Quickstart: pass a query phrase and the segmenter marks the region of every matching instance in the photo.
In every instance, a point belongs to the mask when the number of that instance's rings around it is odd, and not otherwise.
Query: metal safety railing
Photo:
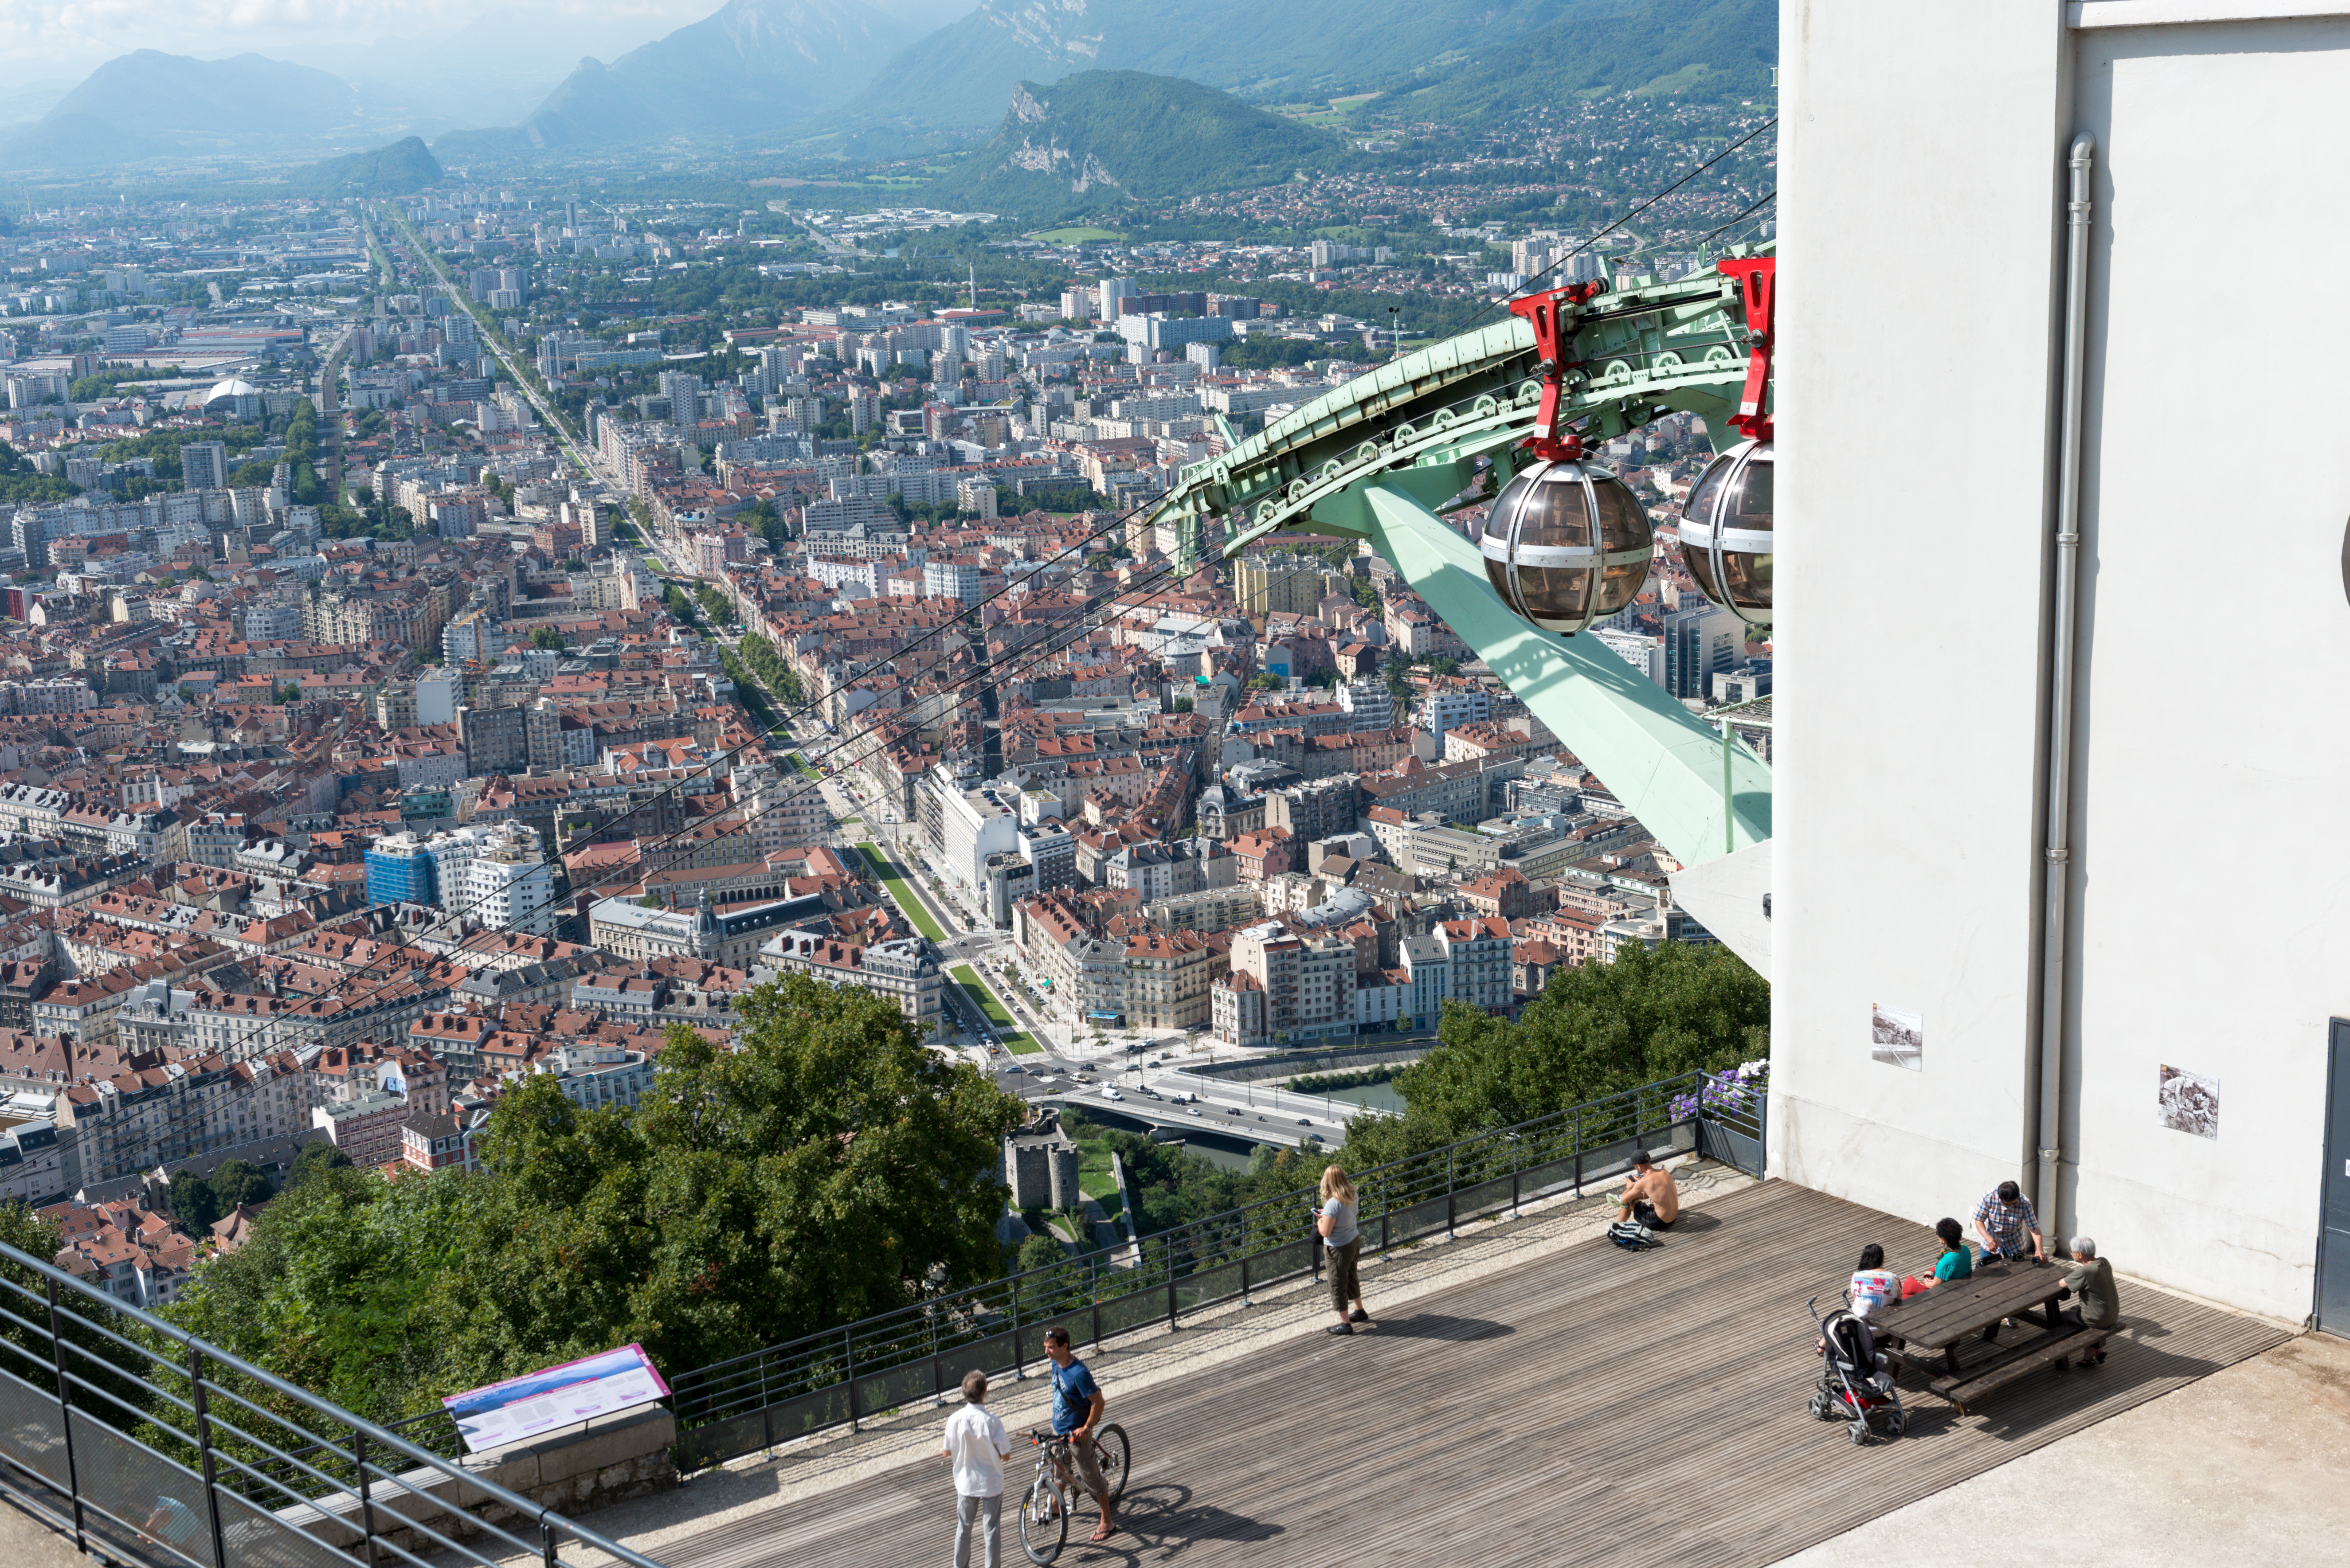
[[[1304,1189],[1143,1237],[1135,1246],[1083,1255],[689,1372],[671,1380],[681,1470],[702,1468],[838,1426],[855,1427],[910,1403],[942,1400],[969,1370],[1019,1376],[1042,1357],[1041,1332],[1056,1324],[1093,1345],[1141,1328],[1177,1326],[1184,1316],[1284,1282],[1319,1275],[1323,1252]],[[1356,1174],[1364,1248],[1382,1253],[1622,1173],[1637,1152],[1700,1151],[1759,1176],[1763,1168],[1762,1092],[1725,1101],[1703,1073],[1691,1073],[1565,1109]]]
[[[400,1564],[498,1564],[525,1554],[550,1568],[580,1563],[580,1547],[632,1568],[661,1567],[457,1462],[454,1424],[438,1411],[389,1427],[367,1421],[31,1255],[0,1245],[0,1488],[91,1555],[158,1568],[397,1568]]]

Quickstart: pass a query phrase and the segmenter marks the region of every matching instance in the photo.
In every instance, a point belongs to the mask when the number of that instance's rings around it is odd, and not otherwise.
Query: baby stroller
[[[1846,1420],[1850,1441],[1864,1446],[1878,1435],[1898,1438],[1906,1428],[1906,1419],[1887,1360],[1877,1348],[1873,1331],[1866,1320],[1846,1308],[1834,1309],[1824,1321],[1816,1312],[1816,1296],[1806,1302],[1825,1346],[1821,1376],[1809,1402],[1810,1412],[1816,1420]]]

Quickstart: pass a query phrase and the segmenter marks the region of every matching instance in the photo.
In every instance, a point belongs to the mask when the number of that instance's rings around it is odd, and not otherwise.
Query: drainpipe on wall
[[[2037,1165],[2032,1197],[2051,1251],[2062,1246],[2057,1211],[2062,1148],[2068,978],[2068,901],[2080,533],[2080,480],[2089,251],[2093,210],[2090,195],[2095,145],[2093,134],[2082,132],[2070,146],[2064,338],[2054,560],[2054,600],[2048,675],[2043,873],[2043,922],[2041,937],[2041,1018],[2032,1054],[2037,1107]]]

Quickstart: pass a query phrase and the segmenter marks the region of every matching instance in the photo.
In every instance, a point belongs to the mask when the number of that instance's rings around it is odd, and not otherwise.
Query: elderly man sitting
[[[2063,1285],[2077,1298],[2077,1305],[2061,1311],[2059,1318],[2080,1327],[2108,1330],[2120,1326],[2117,1294],[2109,1261],[2098,1256],[2095,1241],[2088,1236],[2074,1236],[2067,1245],[2074,1267],[2064,1277]],[[2084,1366],[2102,1365],[2106,1357],[2106,1347],[2101,1342],[2094,1351],[2081,1357]]]

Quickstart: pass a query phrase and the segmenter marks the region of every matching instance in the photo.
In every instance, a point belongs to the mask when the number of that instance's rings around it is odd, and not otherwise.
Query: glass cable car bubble
[[[1683,560],[1706,598],[1754,626],[1772,623],[1774,483],[1773,441],[1748,440],[1718,455],[1700,476],[1685,503],[1679,534]]]
[[[1495,500],[1483,524],[1480,545],[1490,583],[1509,609],[1542,629],[1570,636],[1614,615],[1636,599],[1647,581],[1654,548],[1653,531],[1645,508],[1617,476],[1577,457],[1537,460],[1513,478]]]

